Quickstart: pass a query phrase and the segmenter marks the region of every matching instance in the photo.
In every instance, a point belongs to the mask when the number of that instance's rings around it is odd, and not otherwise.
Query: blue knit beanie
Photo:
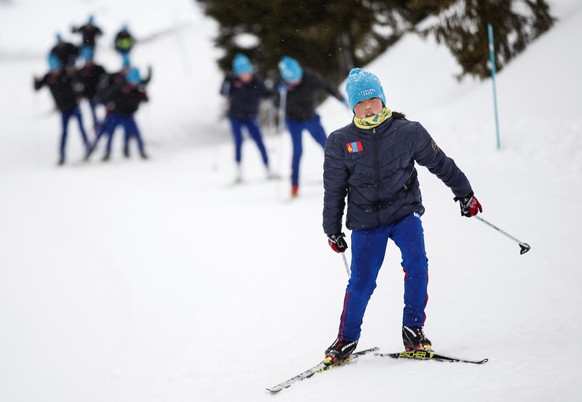
[[[53,53],[50,53],[48,57],[49,71],[53,71],[58,69],[62,67],[62,64],[58,57]]]
[[[287,83],[299,80],[303,77],[303,71],[299,63],[294,59],[288,56],[284,56],[280,61],[278,65],[279,70],[282,77]]]
[[[138,69],[134,67],[129,70],[129,71],[125,76],[126,81],[131,84],[139,84],[142,82],[141,79],[140,74]]]
[[[367,99],[378,98],[382,101],[383,105],[386,106],[386,100],[382,86],[378,78],[374,74],[364,71],[359,68],[355,68],[350,71],[345,87],[345,90],[348,96],[348,102],[351,110],[353,111],[354,107],[360,102]]]
[[[248,57],[241,53],[237,53],[235,57],[232,62],[232,66],[233,70],[235,76],[238,77],[246,73],[253,73],[253,67]]]

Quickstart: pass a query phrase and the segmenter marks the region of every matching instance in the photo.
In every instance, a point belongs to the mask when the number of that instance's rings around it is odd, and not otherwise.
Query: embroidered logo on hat
[[[354,142],[346,144],[346,148],[349,154],[361,152],[363,151],[363,146],[361,142],[359,141],[355,142]]]
[[[384,107],[386,104],[386,100],[383,89],[378,77],[371,73],[358,68],[355,68],[350,71],[345,87],[346,92],[348,96],[348,102],[351,110],[353,111],[354,107],[360,102],[365,99],[378,98],[382,101]]]

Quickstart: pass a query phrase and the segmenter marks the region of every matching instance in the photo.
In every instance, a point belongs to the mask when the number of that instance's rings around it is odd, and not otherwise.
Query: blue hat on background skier
[[[288,83],[299,80],[303,77],[303,71],[299,63],[294,59],[288,56],[284,56],[280,61],[278,65],[279,70],[282,77],[284,81]]]
[[[131,84],[139,84],[142,82],[140,74],[138,69],[134,67],[129,70],[129,71],[125,76],[126,81]]]
[[[253,66],[247,56],[241,53],[237,53],[235,57],[232,62],[232,66],[233,70],[235,76],[238,77],[246,73],[253,73]]]
[[[359,68],[355,68],[350,71],[345,87],[348,98],[349,107],[353,111],[355,106],[360,102],[367,99],[378,98],[382,101],[383,105],[386,106],[386,100],[382,86],[379,79],[374,74],[365,71]]]
[[[87,24],[89,25],[93,25],[94,23],[94,17],[95,16],[91,15],[88,17]]]
[[[51,72],[61,68],[62,66],[62,64],[58,57],[53,53],[50,53],[48,57],[49,71],[51,71]]]

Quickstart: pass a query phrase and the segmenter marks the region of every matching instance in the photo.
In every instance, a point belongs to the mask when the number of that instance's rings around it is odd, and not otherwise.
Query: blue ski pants
[[[88,101],[93,121],[93,127],[96,129],[100,127],[101,123],[97,115],[97,110],[96,110],[99,103],[93,99],[89,99]]]
[[[260,152],[264,165],[268,167],[268,157],[266,149],[262,139],[260,128],[256,120],[246,119],[240,119],[230,118],[230,122],[235,144],[235,159],[238,165],[240,164],[242,159],[242,150],[243,138],[242,129],[246,128],[251,138],[256,144]]]
[[[304,129],[308,131],[317,143],[323,148],[325,148],[327,137],[324,129],[320,121],[319,115],[315,115],[312,119],[304,121],[296,120],[288,118],[286,120],[287,127],[291,135],[293,151],[292,152],[292,185],[299,185],[299,176],[300,162],[303,150],[302,143],[302,132]]]
[[[133,115],[120,115],[115,113],[111,113],[113,122],[111,122],[109,138],[108,138],[105,155],[110,155],[112,146],[113,135],[118,125],[122,126],[124,130],[124,144],[123,146],[125,155],[129,152],[129,141],[131,138],[135,138],[141,156],[145,156],[145,150],[143,141]]]
[[[61,111],[61,123],[62,127],[60,143],[59,145],[60,159],[64,161],[65,159],[65,151],[68,134],[68,125],[71,118],[73,117],[78,121],[79,128],[84,145],[86,149],[89,147],[89,143],[83,123],[81,112],[79,107],[77,107],[70,111]]]
[[[376,286],[376,280],[384,259],[388,241],[391,238],[400,250],[402,259],[401,264],[405,273],[404,282],[404,300],[403,325],[417,327],[423,326],[425,319],[425,309],[428,299],[427,289],[428,281],[428,260],[426,256],[423,228],[419,214],[412,213],[396,223],[366,230],[354,230],[351,235],[352,249],[351,274],[345,294],[342,314],[340,319],[339,336],[351,340],[359,340],[363,319],[367,305]]]
[[[131,138],[135,138],[137,143],[140,154],[144,157],[145,153],[144,144],[141,135],[134,118],[133,115],[127,116],[120,115],[112,112],[109,112],[106,116],[100,129],[93,143],[89,149],[89,154],[93,152],[96,147],[98,142],[102,136],[106,136],[107,140],[105,156],[109,156],[111,153],[113,139],[113,135],[116,129],[120,124],[123,128],[125,133],[124,138],[124,152],[128,154],[129,148],[129,141]]]

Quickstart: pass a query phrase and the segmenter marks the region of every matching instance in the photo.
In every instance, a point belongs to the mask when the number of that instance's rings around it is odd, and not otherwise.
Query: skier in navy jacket
[[[269,161],[267,151],[263,142],[261,130],[257,119],[260,101],[270,97],[271,93],[264,84],[263,80],[254,73],[254,69],[248,57],[241,53],[238,53],[232,61],[233,75],[228,75],[222,83],[220,91],[221,95],[228,97],[229,101],[228,115],[235,143],[235,159],[237,166],[237,173],[236,182],[242,182],[242,170],[241,163],[242,159],[243,127],[247,130],[251,138],[256,144],[260,152],[262,160],[266,170],[268,179],[274,177],[269,167]]]
[[[112,146],[113,135],[118,126],[122,126],[124,130],[124,141],[123,152],[125,157],[130,157],[129,142],[133,137],[136,141],[138,146],[138,150],[142,159],[148,159],[142,137],[134,116],[138,110],[141,103],[149,100],[144,83],[137,68],[124,68],[122,72],[113,74],[109,77],[111,84],[99,94],[99,98],[105,103],[107,110],[107,114],[104,123],[95,140],[89,149],[85,157],[87,161],[95,149],[98,142],[103,135],[107,135],[107,141],[106,150],[102,160],[104,163],[110,159]]]
[[[81,47],[87,46],[94,51],[96,44],[96,38],[103,34],[102,30],[94,24],[94,18],[91,14],[85,24],[79,27],[72,27],[71,32],[74,33],[80,33],[82,36],[82,42]]]
[[[135,38],[133,36],[129,31],[127,24],[124,24],[121,29],[116,35],[114,39],[114,47],[116,51],[120,54],[122,58],[122,62],[124,67],[130,67],[129,53],[133,48],[136,42]]]
[[[392,239],[401,251],[404,273],[404,304],[402,334],[405,350],[432,350],[431,342],[424,336],[425,309],[427,302],[428,266],[421,217],[424,212],[415,163],[425,166],[448,186],[460,203],[462,216],[472,217],[483,209],[474,195],[469,181],[451,158],[447,157],[420,123],[407,120],[403,114],[391,111],[386,105],[386,99],[380,82],[375,75],[357,68],[350,72],[346,85],[349,105],[355,115],[351,124],[335,131],[329,136],[325,150],[323,228],[328,237],[329,244],[334,251],[342,253],[348,248],[342,228],[342,219],[347,196],[346,227],[352,231],[351,239],[352,247],[351,274],[345,293],[337,340],[325,351],[327,363],[338,362],[348,357],[357,346],[364,314],[369,300],[376,286],[376,279],[385,255],[388,240]]]
[[[316,112],[316,94],[318,90],[322,90],[335,97],[341,102],[346,101],[334,85],[309,69],[303,69],[297,60],[285,55],[279,62],[278,67],[284,83],[281,87],[279,96],[285,95],[285,122],[292,138],[293,152],[292,158],[291,197],[297,197],[299,189],[299,178],[300,162],[303,150],[302,141],[302,131],[307,130],[319,145],[324,149],[327,138],[325,131],[320,121],[320,117]]]
[[[89,147],[89,142],[85,131],[79,106],[79,99],[81,95],[82,85],[78,80],[77,74],[73,67],[69,67],[65,68],[55,54],[51,53],[49,56],[49,63],[50,71],[41,78],[34,78],[34,89],[37,91],[46,85],[49,89],[57,108],[61,114],[61,121],[62,127],[60,144],[59,149],[59,165],[65,164],[65,151],[68,133],[68,123],[73,116],[77,119],[81,136],[86,149]]]
[[[84,46],[81,50],[81,57],[86,61],[83,67],[79,69],[78,74],[79,81],[83,84],[83,95],[89,103],[93,120],[93,126],[96,132],[100,129],[101,124],[97,116],[96,109],[98,103],[96,97],[98,86],[100,83],[107,75],[104,67],[94,62],[93,57],[93,51],[89,46]]]

